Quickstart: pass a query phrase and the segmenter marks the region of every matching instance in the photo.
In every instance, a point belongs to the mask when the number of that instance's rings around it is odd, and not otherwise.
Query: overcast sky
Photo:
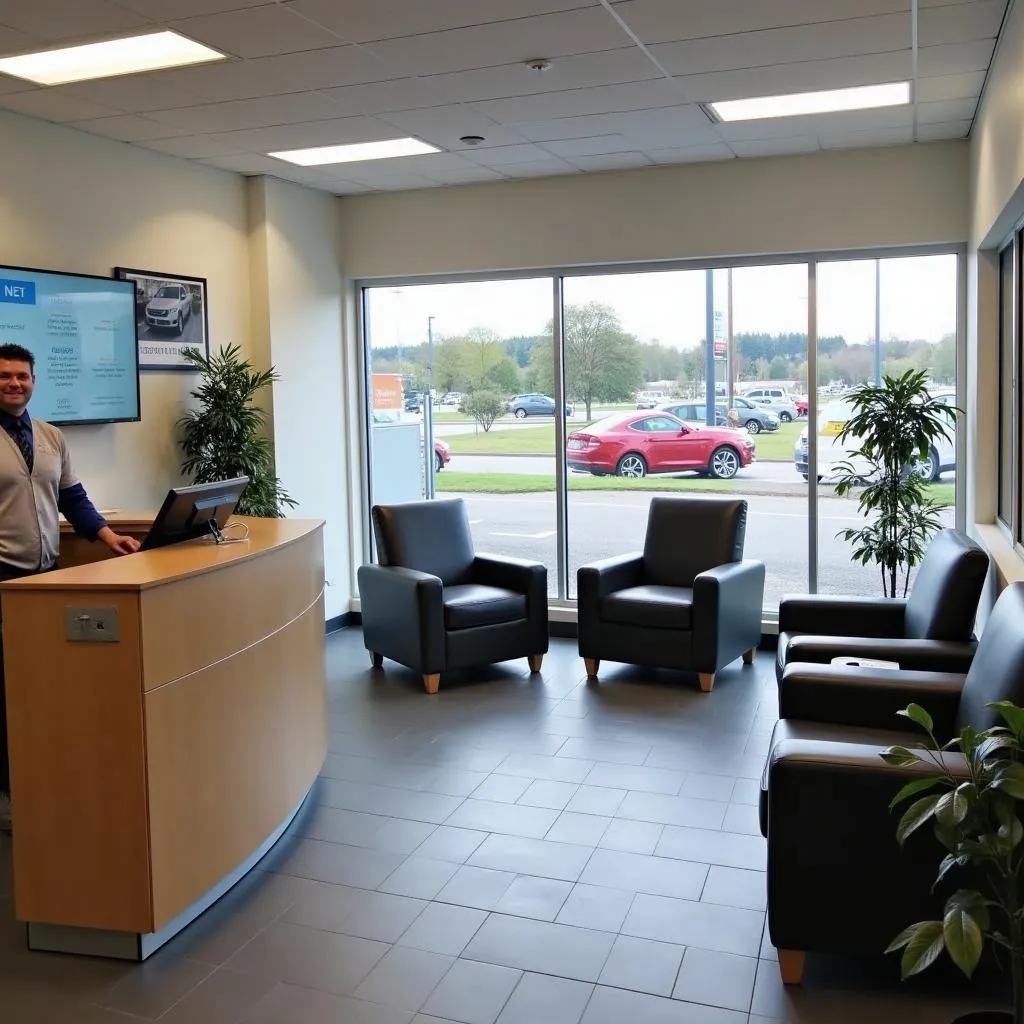
[[[369,303],[372,346],[413,345],[425,339],[427,318],[434,315],[434,338],[463,334],[473,327],[486,326],[505,337],[542,334],[551,317],[552,291],[550,279],[372,288]],[[564,288],[567,303],[604,302],[616,309],[624,329],[646,342],[656,338],[669,347],[691,347],[703,340],[705,317],[705,272],[700,270],[567,278]],[[956,255],[881,260],[881,336],[934,341],[956,330]],[[805,332],[807,328],[807,269],[802,264],[744,268],[733,270],[733,332]],[[850,344],[874,339],[874,260],[818,264],[818,335],[843,335]],[[726,271],[715,271],[716,307],[724,311],[727,303]]]

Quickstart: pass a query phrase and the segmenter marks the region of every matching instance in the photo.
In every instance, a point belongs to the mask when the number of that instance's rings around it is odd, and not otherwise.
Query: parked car
[[[192,305],[191,295],[183,284],[166,284],[161,286],[148,302],[145,308],[146,327],[172,329],[180,336],[184,330],[184,324],[191,317]]]
[[[763,431],[773,432],[779,429],[780,419],[770,408],[756,403],[743,396],[734,396],[732,407],[736,410],[739,424],[751,434],[757,434]],[[725,414],[727,410],[726,404],[720,402],[719,406]]]
[[[665,401],[667,397],[663,391],[659,390],[646,390],[638,392],[636,402],[636,406],[638,410],[649,409],[655,408],[661,403]]]
[[[850,462],[856,471],[858,465],[852,454],[859,447],[856,438],[850,437],[840,442],[839,435],[852,413],[852,404],[846,400],[839,400],[824,406],[818,414],[817,431],[818,457],[817,476],[819,482],[836,478],[840,471],[840,463]],[[950,423],[948,437],[939,439],[931,448],[928,458],[918,463],[916,468],[924,480],[937,481],[943,472],[956,469],[955,431]],[[794,450],[794,466],[804,479],[808,479],[808,429],[806,426],[797,440]],[[955,407],[955,393],[951,390],[933,394],[944,404]],[[866,475],[871,468],[865,462],[861,467]]]
[[[435,439],[433,443],[434,451],[434,467],[436,472],[440,472],[449,462],[451,457],[449,446],[443,441]]]
[[[755,460],[754,441],[745,433],[721,427],[692,427],[665,412],[656,411],[613,415],[570,434],[567,440],[567,461],[570,468],[601,476],[612,474],[624,477],[641,478],[650,473],[694,471],[727,480]]]
[[[509,402],[509,408],[515,417],[521,419],[531,415],[540,415],[551,416],[555,415],[556,404],[553,398],[539,393],[515,395]],[[565,416],[571,416],[573,411],[571,406],[567,404],[565,408]]]
[[[681,420],[688,426],[697,427],[706,425],[706,407],[704,403],[692,402],[669,401],[662,403],[655,408],[667,412]],[[716,426],[728,426],[726,411],[719,402],[716,407]]]
[[[757,398],[748,392],[744,397],[762,407],[770,409],[783,423],[788,423],[798,418],[798,410],[793,400],[788,396],[780,398],[773,397]]]
[[[405,395],[404,400],[404,410],[410,412],[419,412],[421,407],[421,397],[418,393],[410,392]]]

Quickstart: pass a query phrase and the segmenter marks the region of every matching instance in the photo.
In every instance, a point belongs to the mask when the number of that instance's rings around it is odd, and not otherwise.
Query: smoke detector
[[[485,140],[484,136],[476,135],[468,135],[460,137],[459,141],[467,146],[474,147],[482,144]]]
[[[552,65],[550,60],[543,58],[534,58],[524,62],[526,67],[536,72],[541,73],[550,69]]]

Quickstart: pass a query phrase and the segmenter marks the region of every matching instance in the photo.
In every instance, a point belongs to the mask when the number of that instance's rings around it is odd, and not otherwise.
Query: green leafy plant
[[[256,396],[278,378],[274,369],[258,370],[240,356],[240,346],[232,345],[221,349],[208,359],[195,349],[186,349],[182,354],[202,375],[200,383],[191,393],[200,405],[178,418],[180,442],[184,455],[180,469],[198,484],[245,475],[251,479],[236,510],[241,514],[281,519],[284,507],[293,507],[297,504],[284,490],[275,473],[273,446],[265,434],[266,413],[255,405]]]
[[[466,413],[472,417],[485,433],[489,431],[495,420],[507,411],[508,406],[506,401],[498,392],[488,389],[475,391],[466,399],[464,407]]]
[[[922,921],[908,927],[895,938],[886,952],[903,950],[901,968],[904,979],[925,969],[945,950],[957,966],[970,978],[980,960],[986,939],[1007,959],[1012,983],[1014,1024],[1024,1024],[1024,904],[1020,874],[1024,855],[1024,831],[1018,811],[1024,799],[1024,710],[1007,700],[989,704],[1006,723],[978,732],[968,726],[943,747],[937,743],[930,714],[914,703],[898,713],[923,728],[927,738],[920,748],[890,747],[882,756],[888,764],[900,767],[924,766],[935,770],[905,784],[892,801],[892,808],[915,796],[896,827],[899,844],[929,822],[946,853],[939,866],[936,885],[955,869],[969,869],[980,888],[959,889],[946,900],[942,921]]]
[[[850,459],[841,464],[836,493],[844,496],[859,488],[858,511],[866,518],[863,527],[843,529],[836,535],[853,544],[853,560],[865,566],[873,561],[880,568],[885,596],[897,598],[901,572],[903,596],[907,592],[912,568],[921,561],[929,539],[941,526],[938,505],[928,497],[920,467],[929,457],[930,449],[939,438],[947,437],[956,410],[929,395],[926,371],[909,371],[898,377],[885,376],[882,385],[862,384],[848,398],[854,410],[839,434],[840,441],[851,439],[859,445]]]

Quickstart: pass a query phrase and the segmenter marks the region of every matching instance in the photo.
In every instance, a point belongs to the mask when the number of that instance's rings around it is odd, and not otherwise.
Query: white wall
[[[235,341],[248,351],[249,305],[248,264],[243,183],[236,175],[0,111],[0,263],[107,276],[117,265],[207,278],[212,346]],[[142,375],[142,422],[66,429],[77,472],[99,507],[137,510],[154,509],[169,486],[179,479],[179,455],[174,436],[174,422],[195,379],[193,375],[150,372]]]
[[[968,229],[968,143],[956,141],[910,146],[731,161],[473,185],[431,190],[345,197],[340,202],[343,231],[343,261],[347,274],[356,278],[699,257],[733,256],[913,244],[965,242]]]
[[[1013,3],[1001,37],[971,137],[970,162],[970,237],[968,289],[968,344],[967,412],[970,435],[968,455],[968,511],[971,523],[991,524],[996,514],[998,414],[998,261],[995,249],[1024,213],[1024,5]],[[994,556],[1001,582],[1024,578],[1024,564],[994,528],[984,529],[975,530]]]
[[[265,177],[248,181],[254,336],[269,347],[266,362],[274,366],[280,377],[273,390],[273,430],[277,471],[287,492],[299,502],[289,515],[325,519],[326,593],[326,614],[329,619],[347,612],[352,591],[347,480],[350,473],[342,347],[342,273],[336,200],[331,196]]]

